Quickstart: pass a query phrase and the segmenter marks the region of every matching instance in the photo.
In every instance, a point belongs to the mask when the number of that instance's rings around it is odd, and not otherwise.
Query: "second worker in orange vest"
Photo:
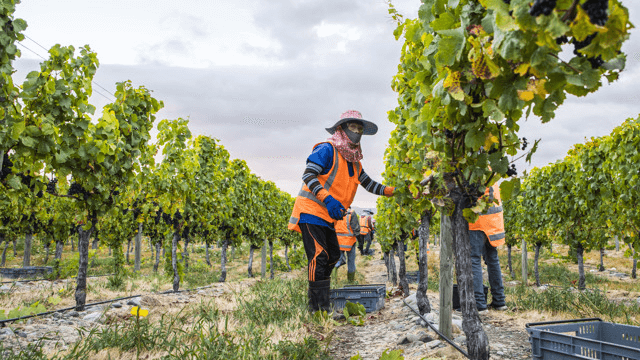
[[[485,311],[489,308],[500,310],[506,310],[505,298],[497,247],[505,243],[505,237],[502,205],[498,183],[486,189],[485,195],[488,195],[491,200],[497,200],[498,202],[489,208],[486,213],[480,215],[479,219],[474,223],[469,225],[469,234],[471,249],[471,258],[474,283],[474,293],[478,311]],[[490,288],[492,296],[492,303],[487,305],[485,300],[482,269],[481,257],[483,257],[487,266],[488,275]]]
[[[332,127],[325,129],[332,135],[327,141],[316,144],[311,155],[307,158],[306,167],[302,177],[303,182],[302,187],[296,199],[288,227],[291,230],[301,232],[308,261],[309,299],[309,311],[330,310],[330,280],[331,272],[340,256],[340,249],[335,230],[336,221],[342,219],[346,208],[350,207],[359,184],[368,191],[378,195],[392,196],[395,188],[382,185],[372,180],[364,171],[360,162],[362,155],[360,140],[362,135],[374,135],[377,131],[377,126],[373,123],[363,119],[360,112],[351,109],[342,114],[339,120]]]
[[[337,221],[335,228],[338,241],[342,254],[335,266],[336,269],[345,264],[345,262],[348,266],[347,277],[349,282],[353,282],[355,279],[355,273],[356,269],[355,260],[356,234],[360,233],[360,227],[357,213],[349,207],[346,216],[342,219]]]
[[[369,255],[369,250],[371,243],[373,234],[372,232],[373,230],[372,219],[370,215],[362,215],[360,219],[360,233],[361,237],[360,237],[358,245],[361,255]],[[366,249],[363,247],[366,243]]]

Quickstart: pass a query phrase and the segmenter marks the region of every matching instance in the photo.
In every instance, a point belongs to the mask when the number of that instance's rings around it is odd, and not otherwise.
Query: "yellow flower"
[[[149,311],[145,309],[141,309],[137,306],[134,306],[131,310],[131,314],[135,316],[138,316],[145,317],[148,315]]]

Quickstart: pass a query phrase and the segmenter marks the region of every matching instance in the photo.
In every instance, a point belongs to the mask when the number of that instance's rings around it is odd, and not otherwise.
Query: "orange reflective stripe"
[[[348,245],[344,245],[340,244],[340,251],[350,251],[353,245],[354,244]]]
[[[326,254],[326,252],[319,244],[313,235],[312,235],[310,231],[309,233],[312,237],[314,239],[314,243],[316,251],[313,258],[310,263],[309,266],[308,270],[309,274],[309,281],[315,281],[315,270],[317,265],[317,261],[316,260],[319,254],[320,255],[324,250]]]

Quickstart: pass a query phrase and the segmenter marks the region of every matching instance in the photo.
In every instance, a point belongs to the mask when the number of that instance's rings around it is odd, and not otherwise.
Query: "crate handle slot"
[[[598,321],[602,322],[603,320],[599,318],[585,318],[583,319],[561,320],[555,321],[541,322],[529,323],[525,324],[525,327],[528,328],[532,326],[550,325],[568,323],[585,322],[594,321]]]

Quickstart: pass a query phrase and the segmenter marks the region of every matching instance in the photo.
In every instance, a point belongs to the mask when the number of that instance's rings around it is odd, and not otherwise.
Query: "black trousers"
[[[363,251],[364,239],[364,235],[358,234],[357,233],[356,237],[358,245],[358,248],[362,254]]]
[[[308,261],[308,269],[309,281],[317,281],[328,280],[335,265],[340,257],[340,249],[335,230],[325,226],[303,223],[299,225],[302,232],[303,242]]]
[[[373,237],[371,233],[372,232],[370,232],[365,235],[364,234],[364,238],[363,243],[366,244],[366,247],[364,251],[366,255],[368,253],[372,242]]]

